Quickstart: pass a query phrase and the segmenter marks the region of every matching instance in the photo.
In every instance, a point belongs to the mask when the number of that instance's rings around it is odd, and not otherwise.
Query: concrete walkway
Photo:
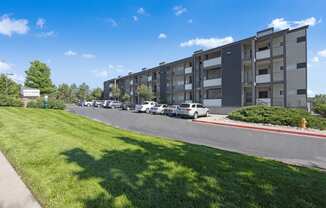
[[[22,181],[14,169],[2,153],[0,151],[0,208],[42,208],[39,204],[34,198],[30,191]]]

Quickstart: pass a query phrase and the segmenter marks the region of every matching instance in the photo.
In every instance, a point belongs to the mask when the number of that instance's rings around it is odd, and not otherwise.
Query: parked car
[[[210,110],[202,105],[203,104],[197,103],[184,103],[180,105],[180,109],[177,114],[183,117],[191,117],[195,119],[196,119],[201,116],[208,116],[209,111]]]
[[[96,107],[102,107],[104,103],[104,101],[102,100],[94,100],[93,102],[93,106]]]
[[[150,108],[150,113],[155,114],[164,114],[165,109],[169,106],[166,104],[156,104],[156,105]]]
[[[178,105],[171,105],[166,108],[164,113],[166,114],[164,115],[173,116],[178,116],[178,111],[180,110],[180,106]]]
[[[135,109],[133,108],[135,107],[131,104],[127,103],[123,103],[121,107],[122,110],[127,110],[127,111]]]
[[[89,107],[93,106],[93,101],[82,101],[82,102],[81,106],[85,106]]]
[[[104,100],[103,105],[104,108],[108,108],[109,103],[113,100]]]
[[[135,110],[137,112],[144,112],[148,113],[150,112],[150,108],[155,106],[157,103],[153,101],[146,101],[141,105],[136,105]]]
[[[109,101],[108,108],[116,109],[114,108],[121,108],[122,104],[120,101],[111,101],[110,103]]]

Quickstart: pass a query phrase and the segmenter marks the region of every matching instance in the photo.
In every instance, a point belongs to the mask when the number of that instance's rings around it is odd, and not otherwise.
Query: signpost
[[[47,109],[48,107],[48,95],[45,95],[44,98],[44,108]]]

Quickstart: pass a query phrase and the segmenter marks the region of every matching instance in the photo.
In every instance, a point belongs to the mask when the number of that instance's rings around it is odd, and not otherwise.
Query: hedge
[[[242,108],[229,114],[228,118],[241,121],[257,123],[264,123],[277,125],[281,125],[298,127],[301,119],[304,118],[308,121],[307,127],[324,130],[326,129],[326,119],[319,116],[312,115],[304,110],[300,109],[293,109],[281,107],[257,106],[248,107]]]
[[[48,109],[57,109],[61,110],[65,109],[65,105],[63,101],[61,100],[53,99],[49,99],[48,102]],[[27,107],[30,108],[44,108],[44,100],[42,99],[36,99],[38,100],[33,100],[29,102],[28,101]]]
[[[321,103],[323,104],[317,104],[315,105],[313,110],[317,113],[323,116],[324,117],[326,117],[326,103]]]
[[[12,96],[4,95],[0,95],[0,106],[6,106],[17,107],[21,107],[23,106],[23,102],[18,98]]]

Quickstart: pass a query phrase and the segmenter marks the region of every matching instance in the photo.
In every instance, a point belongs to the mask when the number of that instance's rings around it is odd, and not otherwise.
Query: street
[[[92,108],[83,108],[75,106],[70,106],[68,111],[88,117],[111,125],[120,128],[162,137],[167,137],[190,143],[203,145],[216,148],[272,159],[288,163],[311,167],[317,167],[322,169],[326,169],[326,139],[321,139],[317,138],[291,135],[236,128],[193,123],[188,119],[172,118],[165,116],[131,112],[114,109]]]

